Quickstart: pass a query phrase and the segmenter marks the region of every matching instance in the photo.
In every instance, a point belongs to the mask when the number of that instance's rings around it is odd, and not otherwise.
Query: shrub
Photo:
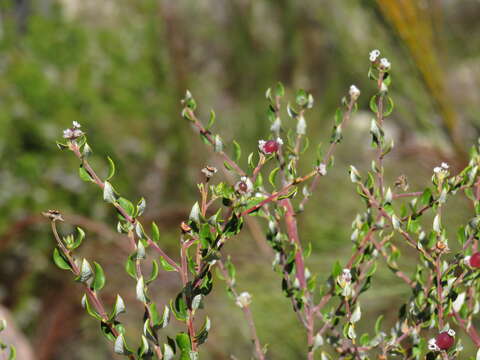
[[[158,226],[153,222],[149,228],[140,220],[147,204],[144,198],[134,202],[120,195],[111,182],[115,172],[115,163],[108,157],[109,175],[103,180],[88,162],[93,152],[79,123],[74,122],[72,127],[64,131],[65,142],[57,143],[60,149],[70,150],[80,161],[79,176],[102,190],[104,200],[116,209],[118,216],[118,232],[126,235],[132,249],[125,266],[126,273],[134,279],[136,297],[144,306],[143,327],[136,336],[139,344],[135,349],[129,344],[119,315],[127,309],[119,294],[108,312],[100,294],[106,282],[104,272],[100,264],[75,257],[75,250],[82,244],[85,234],[79,227],[76,235],[59,236],[56,223],[63,221],[61,213],[53,209],[43,213],[49,218],[57,245],[52,256],[57,266],[72,273],[85,290],[82,303],[87,312],[100,323],[103,334],[113,343],[115,352],[131,359],[198,359],[200,346],[206,341],[211,328],[209,317],[201,315],[208,304],[207,297],[212,290],[214,274],[225,281],[227,289],[243,312],[251,332],[254,357],[266,360],[268,353],[257,335],[250,307],[251,294],[237,291],[235,279],[236,271],[230,257],[222,251],[224,244],[239,233],[248,215],[265,221],[265,239],[274,251],[273,269],[278,273],[282,292],[288,298],[306,334],[306,359],[313,360],[316,353],[319,358],[363,359],[395,357],[414,359],[457,358],[462,350],[461,342],[455,336],[455,330],[463,332],[479,347],[480,337],[472,323],[479,306],[477,293],[480,262],[478,246],[480,203],[479,147],[472,147],[469,164],[456,175],[445,162],[434,169],[430,184],[422,191],[408,192],[407,178],[401,177],[389,186],[384,177],[384,160],[395,144],[384,134],[384,122],[395,106],[389,94],[391,83],[391,63],[376,50],[370,53],[369,78],[375,82],[378,92],[372,96],[369,104],[373,115],[370,128],[371,142],[375,155],[369,170],[361,172],[352,165],[349,170],[350,178],[365,209],[355,217],[352,226],[353,253],[345,264],[336,261],[330,274],[312,274],[305,262],[313,247],[300,241],[297,219],[321,180],[334,164],[333,152],[342,139],[342,131],[356,110],[360,91],[352,84],[336,113],[329,147],[323,151],[319,148],[317,161],[306,174],[299,174],[299,162],[308,148],[306,115],[314,103],[313,96],[304,90],[296,92],[294,105],[286,105],[286,113],[297,123],[295,131],[286,131],[282,125],[282,114],[285,92],[281,83],[266,92],[271,133],[267,139],[258,141],[258,151],[248,155],[249,169],[240,168],[241,146],[232,141],[233,156],[229,156],[221,136],[212,131],[216,115],[212,112],[206,125],[198,118],[196,101],[188,91],[183,101],[182,115],[223,161],[225,169],[237,179],[232,183],[217,181],[217,169],[209,166],[202,169],[203,181],[199,185],[199,201],[193,205],[188,219],[180,224],[179,260],[163,251]],[[356,334],[365,304],[360,302],[363,293],[369,290],[378,266],[386,265],[410,291],[410,298],[400,307],[394,326],[386,331],[380,315],[370,333]],[[473,218],[457,230],[458,245],[450,247],[442,216],[448,200],[461,192],[473,205]],[[161,309],[149,294],[161,268],[178,276],[179,294]],[[399,264],[399,245],[409,245],[419,259],[412,274]],[[162,331],[170,322],[171,314],[186,327],[173,338],[164,335]],[[147,251],[156,253],[150,274],[145,272]],[[426,214],[432,214],[433,224],[429,224]],[[194,320],[200,318],[204,321],[202,327]]]

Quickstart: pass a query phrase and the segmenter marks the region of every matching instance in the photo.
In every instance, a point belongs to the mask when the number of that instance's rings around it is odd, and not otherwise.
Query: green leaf
[[[335,113],[335,118],[334,116],[335,121],[334,122],[336,126],[339,126],[343,121],[343,112],[341,108],[337,108],[336,112]]]
[[[84,258],[81,265],[79,279],[77,279],[81,282],[86,282],[91,279],[94,275],[93,269],[92,268],[89,262]]]
[[[122,197],[119,197],[117,200],[118,204],[120,205],[122,209],[124,209],[127,214],[132,217],[135,215],[135,208],[131,201]]]
[[[163,360],[173,360],[174,356],[175,355],[173,350],[168,344],[164,344],[163,349]]]
[[[159,229],[155,222],[152,222],[152,240],[156,243],[158,243],[160,239]]]
[[[378,97],[379,95],[377,94],[373,96],[372,96],[369,103],[370,108],[372,112],[377,113],[378,111],[378,105],[377,107]]]
[[[71,249],[75,249],[79,247],[83,241],[85,237],[85,233],[83,229],[79,227],[77,227],[78,236],[76,237],[74,242],[73,243],[69,248]]]
[[[140,222],[137,221],[136,224],[135,229],[136,235],[137,233],[138,238],[142,239],[146,239],[146,235],[144,231],[143,226]]]
[[[117,294],[117,295],[114,307],[110,316],[110,319],[114,319],[115,318],[120,314],[125,312],[126,310],[125,304],[123,300],[120,295]]]
[[[333,278],[335,278],[342,274],[343,269],[339,261],[336,261],[333,266],[332,270],[332,274]]]
[[[162,266],[165,271],[176,271],[176,269],[166,261],[163,257],[159,257],[159,260]]]
[[[104,287],[106,280],[104,272],[101,266],[101,265],[96,262],[94,262],[95,272],[95,277],[94,281],[92,285],[94,291],[98,291],[100,290]]]
[[[167,306],[165,306],[164,311],[162,317],[161,328],[165,328],[168,324],[170,320],[170,308]]]
[[[135,259],[138,260],[142,260],[146,258],[146,253],[145,248],[142,241],[140,239],[137,243],[137,250]]]
[[[381,326],[383,318],[383,315],[380,315],[377,319],[375,325],[375,333],[378,335],[379,334],[381,330]]]
[[[161,325],[161,320],[155,303],[153,301],[150,305],[149,303],[149,310],[151,322],[153,327],[157,327]]]
[[[308,96],[305,90],[301,89],[297,91],[296,96],[296,104],[303,107],[307,105],[308,101]]]
[[[279,97],[283,97],[285,94],[285,92],[283,84],[280,82],[279,81],[276,85],[275,90],[275,95]]]
[[[84,294],[84,296],[82,298],[82,305],[86,310],[89,315],[98,320],[102,321],[102,317],[92,308],[86,294]]]
[[[183,297],[183,293],[179,293],[175,299],[170,301],[170,308],[173,312],[174,315],[176,319],[183,322],[186,321],[187,317],[188,308]]]
[[[386,102],[384,105],[383,116],[389,116],[392,112],[394,108],[394,103],[393,99],[390,96],[386,96],[385,98]]]
[[[137,281],[136,290],[136,296],[138,300],[144,303],[147,303],[147,299],[145,291],[145,285],[144,280],[142,275]]]
[[[280,169],[280,167],[277,167],[271,171],[268,178],[271,185],[274,187],[276,186],[275,183],[275,179],[277,174]]]
[[[191,349],[191,343],[188,334],[181,332],[176,337],[176,342],[179,348],[182,352],[189,352]]]
[[[109,171],[106,180],[109,180],[114,176],[115,172],[115,165],[113,161],[110,157],[107,157],[109,165]]]
[[[208,123],[206,128],[207,130],[211,128],[214,124],[216,119],[216,115],[213,109],[211,111],[210,109],[210,114]]]
[[[128,274],[133,278],[135,279],[137,278],[136,271],[136,261],[135,263],[136,256],[136,252],[129,256],[125,264],[125,269]]]
[[[16,358],[16,348],[12,345],[9,346],[10,353],[8,357],[8,360],[15,360]]]
[[[65,256],[61,253],[59,251],[56,247],[53,252],[53,258],[54,262],[60,269],[67,270],[71,270],[71,267],[68,261]]]
[[[116,201],[116,197],[114,189],[111,184],[107,181],[104,182],[103,197],[106,202],[113,203],[117,202]]]
[[[141,216],[144,212],[146,208],[146,202],[144,198],[142,197],[138,203],[137,206],[137,211],[136,216]]]
[[[200,221],[200,207],[197,201],[193,206],[190,213],[189,217],[189,221],[190,220],[197,223]]]
[[[200,293],[193,298],[191,306],[192,310],[194,310],[194,311],[198,309],[201,303],[202,297],[202,296]]]
[[[241,155],[241,148],[239,144],[234,140],[233,139],[234,153],[234,158],[237,163],[240,159]]]
[[[79,170],[79,176],[83,181],[88,182],[92,182],[94,181],[92,177],[90,175],[84,168],[82,165],[80,165]]]
[[[123,334],[120,334],[115,341],[114,346],[114,352],[121,355],[127,355],[131,354],[131,352],[128,348],[125,341],[124,336]]]
[[[198,345],[205,343],[208,337],[209,331],[211,326],[211,322],[209,317],[207,316],[204,324],[196,336],[196,341]]]
[[[56,143],[57,147],[61,150],[64,150],[69,149],[69,145],[66,143],[62,143],[57,141]]]
[[[150,277],[146,282],[147,285],[151,283],[152,282],[157,279],[159,272],[159,268],[158,264],[156,260],[153,260],[152,265],[152,269]]]
[[[359,321],[361,317],[361,310],[359,305],[358,302],[351,316],[350,321],[353,323],[355,323]]]
[[[82,157],[83,159],[87,159],[92,153],[92,150],[88,144],[89,143],[85,143],[82,150]]]
[[[149,351],[149,344],[145,336],[143,335],[141,336],[142,340],[140,347],[138,351],[138,353],[141,359],[145,353],[146,355]]]

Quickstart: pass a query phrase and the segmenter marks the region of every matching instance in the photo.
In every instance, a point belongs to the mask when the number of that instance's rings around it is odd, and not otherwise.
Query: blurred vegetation
[[[430,177],[433,165],[444,159],[456,165],[465,162],[463,153],[479,136],[480,44],[480,3],[475,0],[454,1],[442,0],[347,0],[343,1],[243,0],[220,1],[166,0],[82,0],[7,0],[0,3],[0,225],[0,302],[13,311],[17,322],[36,348],[37,359],[106,359],[112,356],[90,321],[79,312],[80,292],[51,263],[53,241],[39,213],[49,207],[65,211],[67,219],[86,228],[90,244],[84,247],[105,265],[111,283],[123,288],[120,256],[126,252],[112,226],[115,216],[101,200],[97,190],[81,182],[76,175],[77,161],[56,149],[55,142],[73,120],[80,122],[88,133],[99,163],[108,153],[119,166],[116,183],[123,193],[148,199],[147,217],[161,224],[164,241],[172,252],[176,249],[177,225],[187,215],[196,193],[195,183],[204,164],[219,165],[180,117],[180,99],[187,87],[195,96],[205,117],[213,107],[218,115],[217,126],[227,142],[234,137],[248,154],[267,131],[265,89],[280,79],[288,89],[306,88],[316,96],[315,110],[308,120],[312,145],[327,141],[334,110],[352,82],[362,90],[361,105],[366,110],[369,93],[374,92],[366,76],[369,49],[378,48],[391,60],[395,71],[392,93],[397,105],[389,129],[398,144],[387,174],[391,179],[406,173],[412,189]],[[353,163],[369,167],[368,116],[360,111],[347,131],[331,177],[325,181],[301,219],[303,241],[311,241],[315,250],[310,262],[314,269],[329,269],[334,258],[343,256],[349,249],[349,227],[358,206],[346,173],[346,165]],[[271,359],[298,359],[304,348],[302,334],[287,301],[280,294],[280,282],[270,270],[270,257],[254,232],[228,245],[241,274],[240,286],[254,295],[253,310],[258,322],[260,337],[270,344]],[[248,358],[250,351],[247,328],[233,302],[228,299],[220,281],[210,302],[213,326],[206,359],[225,359],[229,353],[240,359]],[[370,312],[396,311],[391,302],[405,294],[386,270],[383,283],[373,284]],[[176,288],[165,274],[159,281],[158,297],[166,301]],[[452,224],[464,219],[468,210],[462,202],[451,214]],[[78,353],[70,353],[72,343],[82,344]],[[227,316],[233,321],[219,321]]]

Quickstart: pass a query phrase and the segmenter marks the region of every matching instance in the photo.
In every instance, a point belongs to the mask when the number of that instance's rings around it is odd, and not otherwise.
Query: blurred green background
[[[227,143],[235,137],[246,154],[256,149],[257,140],[267,135],[265,89],[282,80],[291,99],[296,88],[305,88],[315,96],[315,107],[307,118],[310,143],[328,143],[334,111],[352,83],[361,88],[360,110],[344,133],[345,138],[336,156],[336,165],[299,218],[303,241],[312,241],[314,252],[309,264],[323,282],[335,258],[345,259],[351,249],[350,224],[361,205],[347,176],[348,165],[354,164],[361,170],[370,166],[368,99],[375,87],[367,80],[368,52],[377,47],[392,61],[392,94],[397,106],[387,125],[387,133],[396,140],[396,148],[387,163],[387,178],[391,180],[405,173],[413,191],[428,183],[432,167],[445,160],[458,169],[465,161],[465,152],[480,133],[480,2],[476,0],[344,0],[340,1],[286,0],[115,0],[3,0],[0,9],[0,301],[28,340],[36,359],[116,359],[93,320],[86,316],[80,306],[81,291],[66,272],[59,271],[50,260],[54,244],[47,222],[38,214],[49,207],[63,211],[68,224],[80,225],[87,231],[87,240],[81,249],[81,254],[103,264],[108,277],[106,302],[110,304],[118,291],[128,302],[129,313],[125,318],[132,331],[141,327],[141,306],[134,300],[133,283],[124,280],[123,263],[128,249],[114,231],[115,215],[94,186],[81,182],[77,175],[77,162],[72,154],[59,151],[54,143],[74,119],[82,124],[93,148],[96,168],[105,169],[107,154],[117,162],[116,187],[129,198],[147,198],[146,221],[155,220],[161,227],[164,246],[172,255],[177,251],[178,225],[189,213],[203,165],[221,165],[180,116],[180,100],[188,87],[195,96],[204,119],[212,107],[217,113],[216,129]],[[238,288],[253,293],[253,309],[262,343],[268,343],[271,359],[299,359],[304,357],[304,334],[280,289],[280,281],[271,270],[272,257],[257,228],[247,230],[225,248],[238,266]],[[212,320],[212,332],[203,353],[205,359],[249,359],[251,349],[247,326],[238,307],[227,296],[222,281],[216,281],[216,289],[207,301],[207,312]],[[409,294],[384,268],[361,301],[367,309],[366,319],[385,312],[387,320],[394,318],[399,305]],[[174,277],[164,273],[154,287],[155,297],[162,305],[179,289]],[[460,224],[471,212],[466,202],[458,201],[447,213],[450,224]],[[303,165],[310,170],[315,155],[313,145]],[[406,252],[406,263],[416,260]],[[372,328],[368,320],[361,327]],[[66,224],[61,231],[72,230]]]

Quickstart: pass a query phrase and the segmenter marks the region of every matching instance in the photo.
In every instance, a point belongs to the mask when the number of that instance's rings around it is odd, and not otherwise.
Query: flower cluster
[[[240,307],[240,308],[244,308],[250,305],[252,301],[252,297],[250,293],[246,292],[242,292],[236,299],[236,305]]]
[[[369,54],[369,59],[371,63],[378,64],[379,68],[383,71],[387,71],[391,69],[391,64],[389,60],[387,58],[383,58],[379,59],[379,58],[381,54],[379,50],[375,49],[376,50],[372,50]]]
[[[84,135],[84,133],[81,129],[80,131],[81,126],[78,122],[74,121],[73,122],[72,127],[64,130],[63,133],[63,138],[70,140],[74,140]]]

